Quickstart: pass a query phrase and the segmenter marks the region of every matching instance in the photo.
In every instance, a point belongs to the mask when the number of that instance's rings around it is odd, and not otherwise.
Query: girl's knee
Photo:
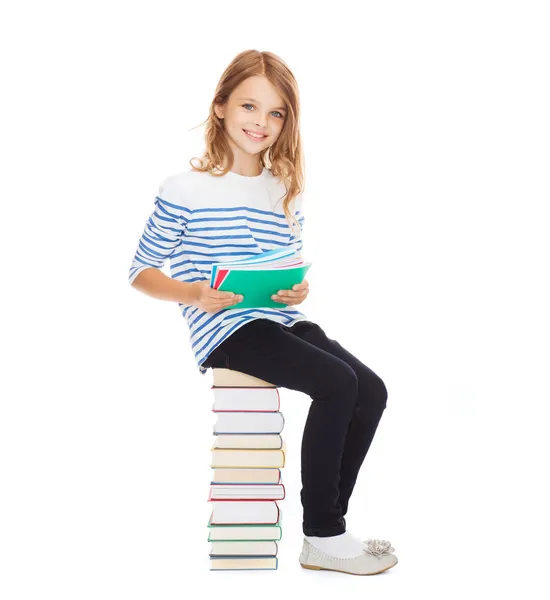
[[[338,365],[331,374],[332,386],[335,392],[352,399],[354,404],[357,400],[359,387],[359,379],[354,369],[347,363],[343,361],[339,361]]]
[[[343,361],[336,359],[330,363],[330,368],[321,369],[315,375],[315,386],[317,391],[316,395],[326,398],[338,398],[339,403],[348,399],[351,406],[357,402],[359,387],[359,381],[356,373],[352,367]]]
[[[379,377],[378,378],[377,386],[378,388],[378,394],[379,400],[383,409],[385,409],[387,406],[388,393],[387,388],[383,380]]]
[[[387,388],[383,380],[377,375],[371,373],[359,378],[360,391],[359,394],[359,403],[362,404],[370,410],[376,408],[379,412],[383,412],[387,406],[388,393]]]

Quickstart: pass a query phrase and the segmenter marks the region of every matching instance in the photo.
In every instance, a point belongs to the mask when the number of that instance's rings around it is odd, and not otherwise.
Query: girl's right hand
[[[219,311],[228,306],[233,306],[244,299],[243,295],[238,295],[228,291],[219,291],[211,287],[207,280],[191,282],[192,290],[192,304],[204,311],[210,313],[214,313]]]

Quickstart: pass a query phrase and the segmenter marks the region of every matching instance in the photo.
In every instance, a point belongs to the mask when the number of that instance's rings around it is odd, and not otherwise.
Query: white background
[[[0,423],[0,595],[4,600],[50,598],[62,599],[181,598],[197,593],[228,598],[278,598],[291,593],[318,599],[348,593],[377,598],[427,598],[545,596],[548,534],[549,303],[548,268],[550,121],[548,3],[528,1],[269,3],[111,2],[30,2],[4,5],[0,19],[3,81],[2,108],[2,393]],[[281,388],[288,455],[282,478],[287,492],[278,571],[209,572],[207,530],[213,414],[210,372],[199,374],[177,305],[143,295],[126,283],[130,263],[159,186],[166,176],[187,169],[189,159],[202,153],[203,123],[219,76],[235,55],[247,48],[270,50],[286,60],[300,84],[307,192],[304,258],[314,263],[309,273],[310,296],[300,309],[383,378],[389,391],[388,405],[358,480],[346,522],[356,537],[390,539],[400,560],[396,568],[372,578],[301,569],[300,440],[310,398]]]

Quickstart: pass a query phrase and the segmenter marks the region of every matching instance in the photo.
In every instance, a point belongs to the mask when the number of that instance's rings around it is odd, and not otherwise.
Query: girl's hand
[[[309,285],[308,281],[304,279],[300,284],[295,284],[292,290],[279,290],[277,294],[272,295],[270,299],[289,305],[296,305],[302,303],[306,298],[309,292]]]
[[[208,280],[191,282],[192,288],[192,300],[191,304],[206,312],[211,313],[217,312],[228,306],[235,305],[243,300],[243,296],[227,291],[219,291],[210,287]]]

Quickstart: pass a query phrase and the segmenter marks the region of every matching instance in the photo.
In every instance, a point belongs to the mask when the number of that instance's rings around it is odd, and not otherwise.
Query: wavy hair
[[[233,90],[249,77],[258,75],[266,77],[282,97],[287,107],[287,116],[277,140],[269,147],[260,152],[260,163],[263,168],[267,168],[284,183],[286,191],[283,202],[283,209],[289,225],[294,232],[294,226],[289,222],[290,217],[301,231],[299,224],[289,208],[290,203],[304,190],[304,160],[299,126],[300,122],[299,92],[295,77],[284,61],[275,54],[251,49],[242,52],[236,56],[224,71],[217,85],[209,110],[209,117],[197,127],[206,123],[205,134],[205,149],[202,157],[193,157],[189,161],[193,171],[207,171],[214,176],[223,176],[233,167],[234,154],[227,140],[222,119],[218,118],[214,109],[216,105],[225,104]],[[193,164],[194,159],[200,161],[198,166]]]

